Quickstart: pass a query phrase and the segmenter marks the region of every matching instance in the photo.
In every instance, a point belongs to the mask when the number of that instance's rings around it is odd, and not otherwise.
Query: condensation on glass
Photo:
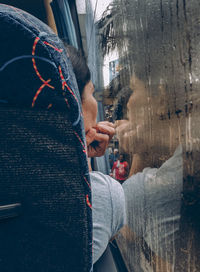
[[[103,101],[107,119],[115,122],[117,134],[114,144],[125,155],[130,167],[129,178],[123,184],[126,196],[127,212],[127,224],[117,237],[117,242],[129,271],[134,272],[146,271],[167,272],[191,272],[200,271],[200,180],[200,35],[200,0],[114,0],[108,7],[97,24],[98,29],[99,49],[102,54],[100,69],[108,83],[103,92]],[[103,71],[105,65],[109,66],[109,75],[105,75]]]

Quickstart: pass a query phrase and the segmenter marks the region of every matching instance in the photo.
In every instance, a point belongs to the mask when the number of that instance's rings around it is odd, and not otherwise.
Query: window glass
[[[129,271],[174,271],[179,272],[200,271],[200,238],[199,234],[200,222],[199,202],[200,192],[200,120],[199,116],[200,100],[200,21],[199,16],[200,4],[198,0],[115,0],[109,2],[97,20],[94,20],[96,33],[96,44],[99,54],[95,56],[98,75],[101,80],[98,84],[104,109],[105,118],[115,123],[117,133],[109,148],[110,168],[121,152],[129,166],[128,172],[124,173],[126,180],[120,180],[125,191],[127,206],[127,224],[117,237],[117,242]],[[99,2],[106,1],[99,1],[93,11],[97,14]],[[117,180],[116,173],[112,173]]]
[[[69,44],[72,45],[78,49],[78,44],[77,39],[76,32],[70,8],[68,1],[69,0],[53,0],[51,3],[51,5],[54,15],[58,32],[60,38]]]

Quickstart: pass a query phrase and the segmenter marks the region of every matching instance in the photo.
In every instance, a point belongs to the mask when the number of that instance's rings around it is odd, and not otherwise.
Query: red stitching
[[[92,209],[92,206],[89,200],[89,196],[87,194],[86,196],[86,202],[88,206]]]
[[[43,43],[51,47],[60,53],[64,52],[63,51],[63,49],[59,49],[56,47],[45,41]]]
[[[48,80],[42,85],[40,87],[36,93],[33,99],[32,103],[32,107],[34,107],[35,103],[36,100],[38,96],[41,92],[44,87],[48,85],[47,83],[51,80],[50,79]]]
[[[65,85],[70,92],[74,97],[76,100],[78,104],[79,102],[75,94],[74,93],[67,84],[65,81]]]
[[[67,84],[62,73],[62,70],[60,65],[59,67],[59,71],[62,82],[62,89],[63,91],[66,85],[67,88],[76,100],[78,103],[79,103],[77,98],[74,93]]]
[[[75,130],[74,133],[83,147],[83,152],[86,153],[85,146],[83,142]]]
[[[59,66],[59,70],[60,76],[62,81],[65,81],[64,76],[63,77],[61,66]]]
[[[51,80],[49,80],[47,81],[43,79],[39,72],[37,68],[36,63],[34,58],[32,58],[33,66],[34,69],[37,75],[42,82],[49,87],[53,89],[54,89],[56,88],[51,85],[49,84],[45,84]],[[38,42],[40,39],[39,37],[36,37],[34,41],[34,42],[32,50],[32,55],[34,56],[35,54],[36,46]]]
[[[49,104],[47,108],[48,109],[50,109],[52,106],[52,104]]]
[[[35,55],[35,49],[37,44],[40,39],[39,37],[36,37],[34,41],[33,47],[32,50],[32,55]]]
[[[91,187],[88,181],[84,175],[83,177],[84,179],[90,189],[91,189]]]
[[[62,82],[62,89],[63,91],[66,85],[66,82],[62,73],[62,70],[60,65],[59,68],[59,72]]]

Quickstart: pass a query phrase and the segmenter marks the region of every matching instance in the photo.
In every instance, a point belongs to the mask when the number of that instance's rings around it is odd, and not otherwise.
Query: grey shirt
[[[126,214],[125,209],[125,201],[124,192],[122,187],[120,183],[109,176],[102,173],[94,171],[90,173],[92,193],[93,219],[93,264],[98,260],[105,250],[107,246],[109,241],[120,229],[125,223]]]
[[[124,182],[123,187],[125,194],[127,210],[127,223],[130,229],[139,237],[143,237],[145,241],[155,254],[172,263],[174,262],[175,250],[175,244],[179,234],[180,215],[181,205],[181,196],[183,188],[183,170],[182,147],[179,146],[172,157],[165,162],[160,168],[145,168],[143,171],[132,176]]]

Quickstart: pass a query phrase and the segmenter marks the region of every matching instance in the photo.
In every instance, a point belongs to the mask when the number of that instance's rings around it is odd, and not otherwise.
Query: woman
[[[125,203],[123,190],[120,184],[115,180],[108,176],[96,171],[91,171],[90,174],[92,191],[93,213],[93,264],[98,260],[105,250],[109,241],[119,230],[125,223]],[[90,72],[85,60],[81,53],[71,46],[67,46],[67,52],[72,64],[76,78],[82,102],[82,107],[87,146],[87,153],[88,157],[95,157],[102,156],[115,132],[114,125],[109,122],[96,122],[97,112],[97,102],[93,96],[94,88],[91,78]]]

